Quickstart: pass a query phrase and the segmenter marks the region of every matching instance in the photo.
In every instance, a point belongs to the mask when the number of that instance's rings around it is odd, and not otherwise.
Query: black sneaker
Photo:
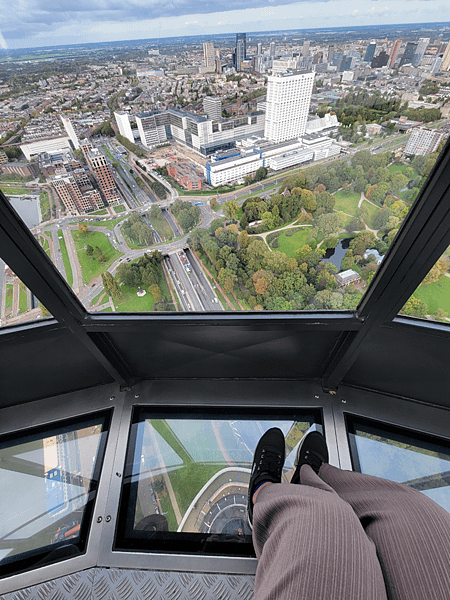
[[[328,463],[329,459],[328,450],[324,436],[319,431],[313,431],[304,436],[299,445],[296,460],[297,466],[291,482],[295,484],[300,483],[300,469],[303,464],[309,464],[316,473],[318,474],[320,468],[324,463]]]
[[[252,527],[253,509],[253,495],[257,486],[261,483],[265,482],[280,483],[285,457],[285,440],[282,431],[278,428],[271,428],[260,439],[254,454],[252,469],[248,492],[248,520],[251,528]]]

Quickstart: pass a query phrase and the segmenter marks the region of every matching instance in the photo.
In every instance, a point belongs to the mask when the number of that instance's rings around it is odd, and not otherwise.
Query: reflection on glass
[[[37,298],[4,262],[0,258],[0,326],[22,324],[43,317],[52,316]]]
[[[419,286],[400,311],[401,314],[438,321],[446,323],[450,323],[450,248],[450,246],[432,268]]]
[[[81,528],[88,526],[84,519],[90,495],[97,483],[99,464],[106,435],[103,418],[95,418],[78,425],[60,428],[40,434],[23,436],[0,443],[0,486],[2,491],[0,498],[0,573],[5,565],[38,554],[40,559],[44,550],[49,553],[63,543],[78,544],[81,539]]]
[[[203,418],[196,420],[188,418],[157,418],[145,414],[133,425],[129,459],[129,470],[125,478],[126,498],[122,502],[122,510],[126,506],[126,537],[137,537],[144,531],[237,536],[238,541],[249,542],[251,533],[246,518],[247,493],[253,454],[260,437],[271,427],[280,427],[286,438],[286,457],[284,477],[287,483],[293,471],[297,445],[305,433],[316,426],[317,419],[310,415],[302,415],[301,419],[272,418],[265,420],[238,418],[227,420],[220,418]]]
[[[415,437],[405,430],[384,427],[370,422],[348,417],[348,427],[352,459],[354,470],[364,473],[396,481],[412,487],[424,493],[450,512],[450,444],[418,433]]]

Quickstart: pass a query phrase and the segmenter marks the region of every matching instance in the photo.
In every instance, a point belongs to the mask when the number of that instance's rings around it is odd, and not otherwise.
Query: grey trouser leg
[[[387,600],[383,577],[374,544],[365,533],[355,513],[347,502],[343,500],[307,466],[311,473],[300,473],[309,481],[309,485],[272,484],[261,489],[254,506],[253,523],[253,543],[259,560],[256,575],[254,600]]]
[[[325,463],[319,471],[320,479],[333,488],[342,500],[349,504],[360,521],[367,535],[375,544],[379,561],[384,577],[387,592],[389,600],[450,600],[450,514],[440,506],[419,491],[395,482],[355,472],[342,470]],[[301,475],[306,474],[306,469],[315,474],[307,464],[301,468]]]

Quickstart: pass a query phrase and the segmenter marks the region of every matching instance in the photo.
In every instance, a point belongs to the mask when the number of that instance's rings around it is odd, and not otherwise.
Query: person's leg
[[[319,475],[353,510],[370,539],[374,542],[384,577],[389,600],[448,600],[450,596],[450,514],[425,495],[418,491],[398,483],[364,474],[339,469],[328,464],[320,466]],[[307,464],[301,467],[300,481],[304,484],[314,485],[314,481],[307,483],[314,472]]]
[[[374,544],[366,535],[351,507],[344,501],[310,469],[314,486],[273,483],[259,488],[253,508],[253,542],[258,559],[254,600],[387,600],[386,591]]]

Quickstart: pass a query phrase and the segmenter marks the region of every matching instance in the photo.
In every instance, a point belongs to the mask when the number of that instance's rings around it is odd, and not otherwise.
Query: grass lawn
[[[58,234],[59,243],[63,260],[63,262],[66,274],[66,279],[69,286],[72,287],[73,283],[73,275],[71,266],[66,245],[62,232],[59,229]]]
[[[343,191],[339,191],[334,194],[335,201],[335,209],[355,216],[358,208],[358,205],[361,195],[355,192],[345,195]]]
[[[109,307],[102,309],[101,313],[102,312],[112,312],[112,311],[111,307]]]
[[[99,232],[88,231],[86,235],[81,235],[77,230],[71,232],[74,239],[79,261],[81,266],[83,278],[85,283],[89,283],[91,279],[101,274],[118,258],[123,254],[116,251],[109,241],[106,234]],[[95,258],[87,256],[85,248],[84,250],[85,245],[91,245],[94,249],[98,246],[106,258],[105,262],[99,263]]]
[[[394,163],[387,167],[390,173],[402,173],[402,174],[411,166],[403,163]],[[411,174],[411,179],[416,179],[419,175],[419,174],[416,170],[412,170],[414,171],[412,175]]]
[[[202,488],[216,473],[224,468],[225,464],[216,464],[212,465],[197,463],[192,463],[170,472],[169,475],[175,494],[181,514],[184,514],[197,494]]]
[[[137,288],[129,286],[123,285],[120,288],[123,295],[122,299],[114,301],[117,311],[124,312],[149,312],[153,311],[154,301],[152,294],[146,289],[146,295],[142,297],[137,297]]]
[[[368,219],[368,224],[370,228],[374,228],[372,222],[373,224],[373,219],[377,212],[379,211],[381,207],[374,206],[374,205],[364,200],[362,204],[365,208],[367,208],[369,214]]]
[[[150,421],[154,428],[180,458],[182,462],[186,464],[193,463],[194,459],[190,455],[179,439],[176,435],[172,430],[165,419],[154,419]]]
[[[102,227],[106,228],[110,230],[113,230],[116,225],[120,222],[124,220],[126,217],[118,217],[120,218],[115,218],[107,220],[95,222],[90,222],[88,226],[91,227]]]
[[[128,247],[131,249],[142,249],[146,247],[148,246],[146,244],[142,245],[137,244],[127,235],[123,229],[122,230],[122,234]]]
[[[39,236],[39,240],[42,247],[46,252],[49,248],[49,243],[48,239],[43,236]]]
[[[104,215],[108,214],[108,211],[105,209],[100,209],[94,212],[89,213],[89,215]]]
[[[309,237],[311,233],[311,227],[304,227],[297,231],[291,236],[286,236],[285,232],[281,233],[278,238],[279,244],[279,248],[275,249],[284,253],[289,257],[295,257],[295,251],[300,247],[306,244]]]
[[[103,289],[91,302],[91,306],[94,306],[100,298],[101,297],[105,294],[105,298],[103,298],[103,301],[106,302],[108,298],[108,297],[105,291]]]
[[[426,285],[420,285],[413,295],[423,301],[428,307],[430,314],[434,313],[440,308],[442,309],[450,315],[450,278],[444,275],[437,282]]]
[[[8,308],[12,308],[13,296],[13,285],[7,283],[6,288],[6,298],[5,303],[7,310]]]
[[[113,207],[115,213],[121,213],[126,211],[128,209],[124,206],[122,205],[118,205]]]
[[[102,145],[103,150],[104,150],[108,157],[112,160],[114,160],[114,158],[108,150],[106,146],[104,145]]]
[[[152,218],[148,213],[147,215],[149,220],[162,239],[163,240],[168,240],[173,238],[173,232],[166,218],[161,215],[161,219]]]
[[[27,195],[31,193],[33,189],[29,188],[19,187],[9,186],[2,184],[1,186],[0,184],[0,188],[4,193],[6,195]]]
[[[19,300],[19,309],[20,313],[23,313],[27,311],[27,289],[25,285],[21,283],[20,285]]]
[[[41,191],[40,196],[40,207],[41,211],[42,221],[48,221],[51,217],[50,203],[49,199],[48,194],[47,192]]]

